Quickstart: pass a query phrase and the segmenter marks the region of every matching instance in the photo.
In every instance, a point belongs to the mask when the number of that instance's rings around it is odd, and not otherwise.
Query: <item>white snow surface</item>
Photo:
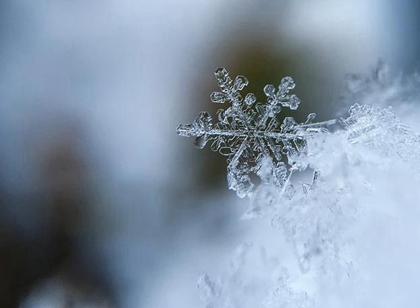
[[[198,285],[205,308],[290,307],[417,307],[420,297],[418,286],[420,249],[417,244],[420,240],[420,195],[419,186],[420,138],[418,133],[404,124],[417,112],[415,87],[411,86],[411,99],[398,104],[398,95],[394,95],[393,101],[395,108],[385,107],[390,100],[388,95],[374,95],[378,80],[374,80],[357,93],[358,103],[350,107],[350,114],[341,120],[343,128],[334,132],[316,135],[308,140],[307,155],[298,159],[309,168],[320,172],[319,180],[298,190],[292,198],[287,198],[279,187],[262,184],[251,197],[251,208],[244,214],[243,218],[258,218],[247,235],[247,239],[234,253],[230,265],[226,262],[226,269],[218,274],[213,272],[199,276]],[[401,93],[408,89],[404,82],[388,82],[379,89],[385,93]],[[271,225],[271,228],[258,228],[260,224]],[[295,178],[296,188],[300,182]]]

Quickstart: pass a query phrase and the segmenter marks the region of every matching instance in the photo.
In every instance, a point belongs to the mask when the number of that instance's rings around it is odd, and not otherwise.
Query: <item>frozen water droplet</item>
[[[206,135],[202,135],[202,136],[197,137],[194,142],[194,143],[196,147],[201,149],[204,148],[208,140],[208,139]]]

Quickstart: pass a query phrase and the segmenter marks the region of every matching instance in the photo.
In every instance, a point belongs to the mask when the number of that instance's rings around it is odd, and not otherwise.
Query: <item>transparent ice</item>
[[[211,149],[227,157],[227,176],[229,188],[236,191],[239,197],[245,197],[252,193],[254,185],[251,181],[250,173],[257,174],[263,183],[272,183],[288,192],[291,196],[293,189],[289,180],[291,175],[294,171],[304,168],[297,163],[297,157],[306,151],[306,143],[308,138],[318,132],[325,132],[328,126],[335,124],[336,120],[318,123],[312,123],[315,117],[315,113],[309,114],[305,123],[298,123],[291,117],[286,117],[281,124],[277,117],[283,108],[297,109],[301,99],[289,92],[295,88],[295,83],[291,77],[284,77],[277,88],[273,85],[269,84],[264,87],[264,92],[267,98],[266,103],[258,103],[253,93],[248,93],[243,98],[240,92],[248,84],[248,80],[243,76],[238,76],[233,80],[225,68],[219,68],[214,72],[221,92],[213,92],[210,97],[212,102],[220,104],[231,104],[227,109],[219,109],[217,113],[218,122],[213,124],[211,115],[207,112],[201,112],[192,124],[179,125],[177,131],[179,135],[187,137],[195,137],[195,144],[198,148],[202,148],[211,140]],[[288,168],[283,160],[284,156],[288,159],[289,166]]]

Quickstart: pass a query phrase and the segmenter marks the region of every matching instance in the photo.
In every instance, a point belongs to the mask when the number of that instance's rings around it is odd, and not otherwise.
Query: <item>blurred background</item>
[[[214,114],[219,107],[209,101],[209,94],[218,88],[212,72],[219,66],[225,66],[233,76],[244,75],[251,81],[248,90],[262,100],[264,84],[277,84],[283,76],[292,76],[297,84],[295,93],[303,100],[299,111],[292,114],[300,121],[310,112],[316,112],[319,120],[335,117],[340,109],[340,96],[345,90],[344,76],[348,73],[367,73],[382,59],[395,72],[412,73],[418,69],[420,57],[420,5],[417,1],[363,0],[343,1],[321,0],[261,0],[257,1],[181,0],[177,1],[91,0],[1,0],[0,8],[0,307],[201,307],[195,284],[198,274],[203,271],[218,271],[232,251],[256,226],[238,219],[247,206],[247,200],[240,200],[226,186],[226,164],[223,158],[207,149],[198,152],[190,140],[176,136],[175,129],[179,123],[190,123],[202,109]]]

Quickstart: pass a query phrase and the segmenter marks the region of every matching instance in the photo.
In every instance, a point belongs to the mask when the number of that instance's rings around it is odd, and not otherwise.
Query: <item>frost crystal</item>
[[[212,141],[211,149],[227,157],[228,184],[229,188],[236,191],[239,197],[249,196],[253,190],[254,185],[251,181],[250,174],[255,173],[263,183],[272,183],[283,190],[291,196],[293,191],[289,180],[293,171],[307,168],[298,164],[296,158],[305,153],[307,140],[315,133],[326,131],[326,127],[335,123],[335,120],[318,123],[311,123],[315,117],[314,113],[309,114],[305,123],[298,123],[291,117],[286,117],[281,124],[277,117],[284,106],[296,111],[300,102],[298,96],[288,93],[296,87],[292,77],[284,77],[277,88],[271,84],[264,86],[264,92],[267,97],[266,103],[259,103],[253,93],[248,93],[243,98],[240,92],[248,84],[248,80],[243,76],[238,76],[233,80],[225,68],[219,68],[214,72],[221,92],[213,92],[210,96],[212,102],[220,104],[227,103],[231,105],[226,109],[220,109],[217,113],[218,122],[213,125],[211,115],[207,112],[201,112],[192,124],[181,125],[177,126],[177,133],[182,136],[189,137],[195,137],[195,145],[199,148],[203,148],[207,142]],[[288,160],[289,168],[285,165],[284,158]]]
[[[244,218],[262,217],[273,226],[274,232],[258,230],[257,239],[262,245],[240,245],[228,271],[215,279],[205,273],[199,278],[198,285],[207,308],[255,308],[294,307],[298,308],[375,307],[413,307],[420,301],[417,290],[419,273],[418,260],[420,253],[414,244],[419,241],[420,193],[417,188],[420,184],[420,136],[417,129],[406,125],[407,117],[415,120],[417,126],[420,77],[391,81],[384,66],[380,66],[370,78],[363,78],[353,75],[348,78],[350,96],[343,101],[351,106],[348,115],[338,121],[340,128],[333,131],[326,129],[336,121],[312,123],[314,115],[310,115],[305,123],[298,124],[291,118],[285,118],[280,125],[277,116],[284,107],[296,109],[299,103],[297,97],[288,93],[295,87],[291,78],[283,78],[278,90],[270,84],[263,89],[268,99],[264,104],[258,103],[252,93],[243,98],[239,92],[248,82],[242,75],[232,80],[224,69],[217,70],[216,75],[222,90],[211,95],[214,103],[230,103],[229,109],[218,111],[218,123],[213,124],[209,113],[202,113],[192,124],[178,126],[178,134],[196,137],[196,146],[203,147],[210,139],[213,143],[212,149],[228,156],[228,176],[230,188],[236,190],[239,196],[249,195],[252,188],[249,175],[255,173],[263,183],[252,193],[250,209],[245,213]],[[303,189],[294,191],[290,177],[295,170],[304,170],[307,166],[314,170],[313,183],[301,185]],[[258,246],[264,249],[260,255],[256,252]],[[388,107],[392,101],[396,108]]]

